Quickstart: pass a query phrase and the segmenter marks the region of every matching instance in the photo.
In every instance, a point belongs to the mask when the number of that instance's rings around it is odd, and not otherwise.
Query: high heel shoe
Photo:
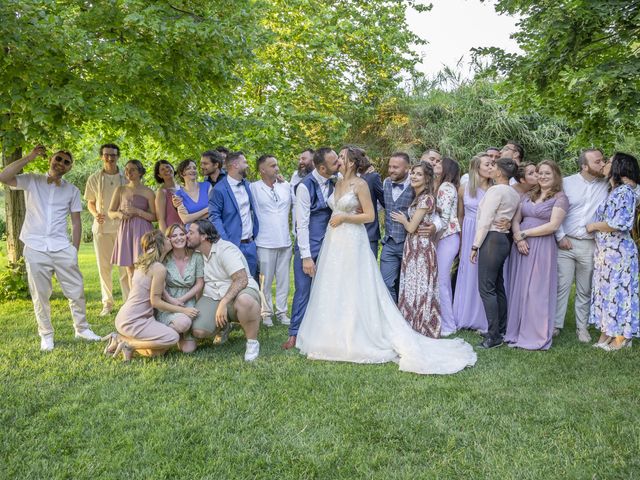
[[[132,347],[126,342],[121,340],[118,344],[116,349],[113,353],[112,358],[116,358],[121,351],[123,355],[123,362],[130,362],[132,358],[134,351],[133,347]]]
[[[608,337],[603,341],[598,340],[598,342],[594,343],[592,346],[596,348],[600,348],[606,350],[608,349],[606,348],[613,339],[613,337]]]
[[[119,342],[118,338],[118,334],[115,331],[101,338],[101,341],[109,342],[105,348],[103,353],[106,355],[112,355],[117,348]]]
[[[611,342],[604,347],[603,348],[604,350],[609,351],[616,351],[620,350],[624,348],[631,348],[632,346],[632,339],[624,339],[623,341],[619,343]]]

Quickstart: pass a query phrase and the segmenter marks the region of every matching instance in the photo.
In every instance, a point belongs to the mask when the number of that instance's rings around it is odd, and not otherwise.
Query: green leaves
[[[520,16],[519,31],[514,36],[525,54],[508,56],[490,49],[481,49],[479,53],[492,56],[499,71],[507,75],[508,81],[504,83],[509,102],[521,110],[533,106],[540,111],[564,118],[577,132],[571,144],[575,147],[599,146],[610,148],[639,131],[640,91],[640,3],[620,0],[603,1],[595,0],[566,0],[555,2],[536,2],[525,0],[500,0],[495,7],[498,11]]]

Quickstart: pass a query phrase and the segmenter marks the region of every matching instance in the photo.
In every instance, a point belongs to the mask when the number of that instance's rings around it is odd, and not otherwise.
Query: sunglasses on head
[[[59,156],[55,156],[54,159],[55,161],[64,163],[64,165],[68,166],[72,164],[72,161],[66,158]]]

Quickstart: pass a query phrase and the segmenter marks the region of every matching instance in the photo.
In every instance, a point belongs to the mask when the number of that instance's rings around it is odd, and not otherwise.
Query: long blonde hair
[[[469,194],[472,198],[476,198],[477,194],[477,190],[481,182],[481,178],[479,174],[479,169],[482,159],[488,155],[484,152],[482,152],[474,156],[470,162],[468,176],[469,174],[468,189]]]
[[[149,232],[145,233],[141,239],[141,245],[143,252],[138,258],[135,264],[135,268],[140,270],[146,274],[153,263],[160,262],[163,254],[164,244],[166,237],[160,230],[156,229]]]

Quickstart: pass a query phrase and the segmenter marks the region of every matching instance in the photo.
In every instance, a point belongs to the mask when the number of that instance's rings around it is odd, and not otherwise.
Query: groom
[[[296,225],[296,241],[294,249],[294,273],[295,291],[292,305],[292,313],[288,340],[282,345],[282,349],[290,349],[295,346],[297,333],[306,310],[310,294],[312,279],[316,272],[316,262],[332,212],[326,201],[333,192],[334,187],[332,178],[337,172],[340,165],[336,152],[330,148],[324,147],[315,151],[313,158],[315,170],[301,180],[296,189],[295,217]]]

